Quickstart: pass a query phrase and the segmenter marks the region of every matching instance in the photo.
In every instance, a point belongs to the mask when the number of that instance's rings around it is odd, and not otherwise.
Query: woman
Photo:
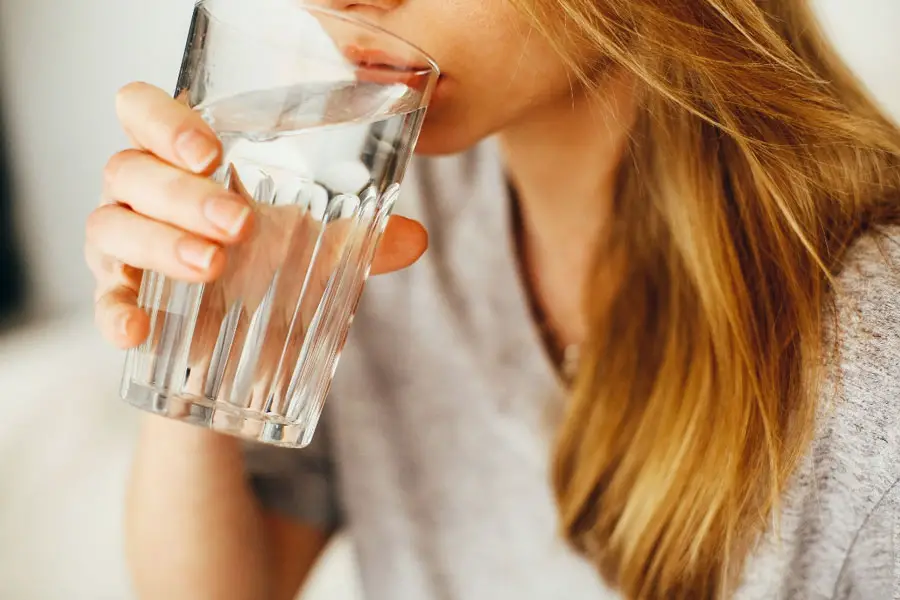
[[[369,598],[742,598],[889,598],[900,585],[900,561],[894,548],[899,514],[900,286],[900,133],[867,97],[819,35],[804,0],[458,0],[370,0],[328,4],[365,17],[425,48],[445,72],[420,141],[419,154],[459,155],[418,159],[404,191],[431,234],[430,252],[414,267],[370,283],[319,434],[308,451],[242,450],[238,442],[200,429],[147,417],[139,441],[128,505],[129,556],[138,589],[145,598],[291,598],[332,531],[348,525],[356,543]],[[106,201],[88,222],[88,258],[98,279],[98,325],[116,345],[135,346],[147,333],[147,318],[134,307],[141,268],[192,281],[214,279],[224,265],[223,250],[253,227],[239,200],[221,196],[203,177],[218,164],[220,147],[197,116],[148,85],[133,84],[118,95],[118,115],[136,147],[111,159],[105,178]],[[421,224],[395,217],[379,255],[377,271],[396,271],[416,261],[426,245]]]

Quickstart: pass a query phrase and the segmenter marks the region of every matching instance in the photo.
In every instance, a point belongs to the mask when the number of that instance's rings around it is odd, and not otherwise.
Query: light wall
[[[17,210],[32,280],[33,310],[56,314],[88,306],[91,301],[90,277],[82,265],[82,223],[98,200],[101,168],[107,157],[126,143],[115,122],[112,99],[117,88],[130,80],[141,79],[172,89],[188,25],[191,0],[0,0],[0,89],[18,192]],[[818,0],[829,29],[833,31],[843,52],[887,105],[900,113],[900,0]]]
[[[85,217],[98,202],[102,167],[107,157],[127,143],[116,124],[113,99],[117,88],[131,80],[144,80],[171,90],[174,85],[192,8],[192,0],[0,0],[0,96],[17,191],[16,208],[33,293],[31,306],[36,312],[56,314],[91,304],[91,281],[82,259],[83,227]]]

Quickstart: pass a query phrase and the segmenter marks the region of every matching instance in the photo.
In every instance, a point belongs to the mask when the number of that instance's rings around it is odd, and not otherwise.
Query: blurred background
[[[122,356],[103,345],[91,328],[92,282],[82,258],[83,220],[98,201],[102,166],[109,155],[125,146],[125,139],[116,126],[113,104],[115,90],[130,80],[142,80],[173,89],[191,13],[192,0],[0,0],[0,393],[4,408],[0,429],[0,598],[17,600],[126,599],[130,597],[121,551],[120,526],[123,491],[137,414],[116,399]],[[846,58],[889,111],[900,115],[900,0],[816,0],[824,23]],[[358,597],[350,547],[341,539],[326,558],[304,597],[340,600]]]

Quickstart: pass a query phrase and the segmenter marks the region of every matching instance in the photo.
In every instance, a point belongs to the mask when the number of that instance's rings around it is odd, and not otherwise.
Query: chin
[[[416,148],[415,154],[428,156],[456,154],[468,150],[487,136],[468,126],[465,119],[457,118],[447,115],[429,113],[423,125]]]
[[[467,141],[448,136],[437,135],[433,136],[426,135],[424,130],[420,136],[415,150],[415,154],[421,156],[439,156],[456,154],[467,150],[476,144],[478,140],[472,141]]]

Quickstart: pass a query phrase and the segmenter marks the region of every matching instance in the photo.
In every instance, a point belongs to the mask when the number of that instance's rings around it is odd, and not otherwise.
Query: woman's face
[[[360,2],[321,0],[320,4],[350,14],[356,14],[411,42],[424,50],[436,60],[442,72],[419,142],[418,151],[427,154],[442,154],[464,150],[488,135],[531,118],[555,104],[570,103],[572,90],[568,72],[562,60],[545,39],[508,0],[367,0]]]

